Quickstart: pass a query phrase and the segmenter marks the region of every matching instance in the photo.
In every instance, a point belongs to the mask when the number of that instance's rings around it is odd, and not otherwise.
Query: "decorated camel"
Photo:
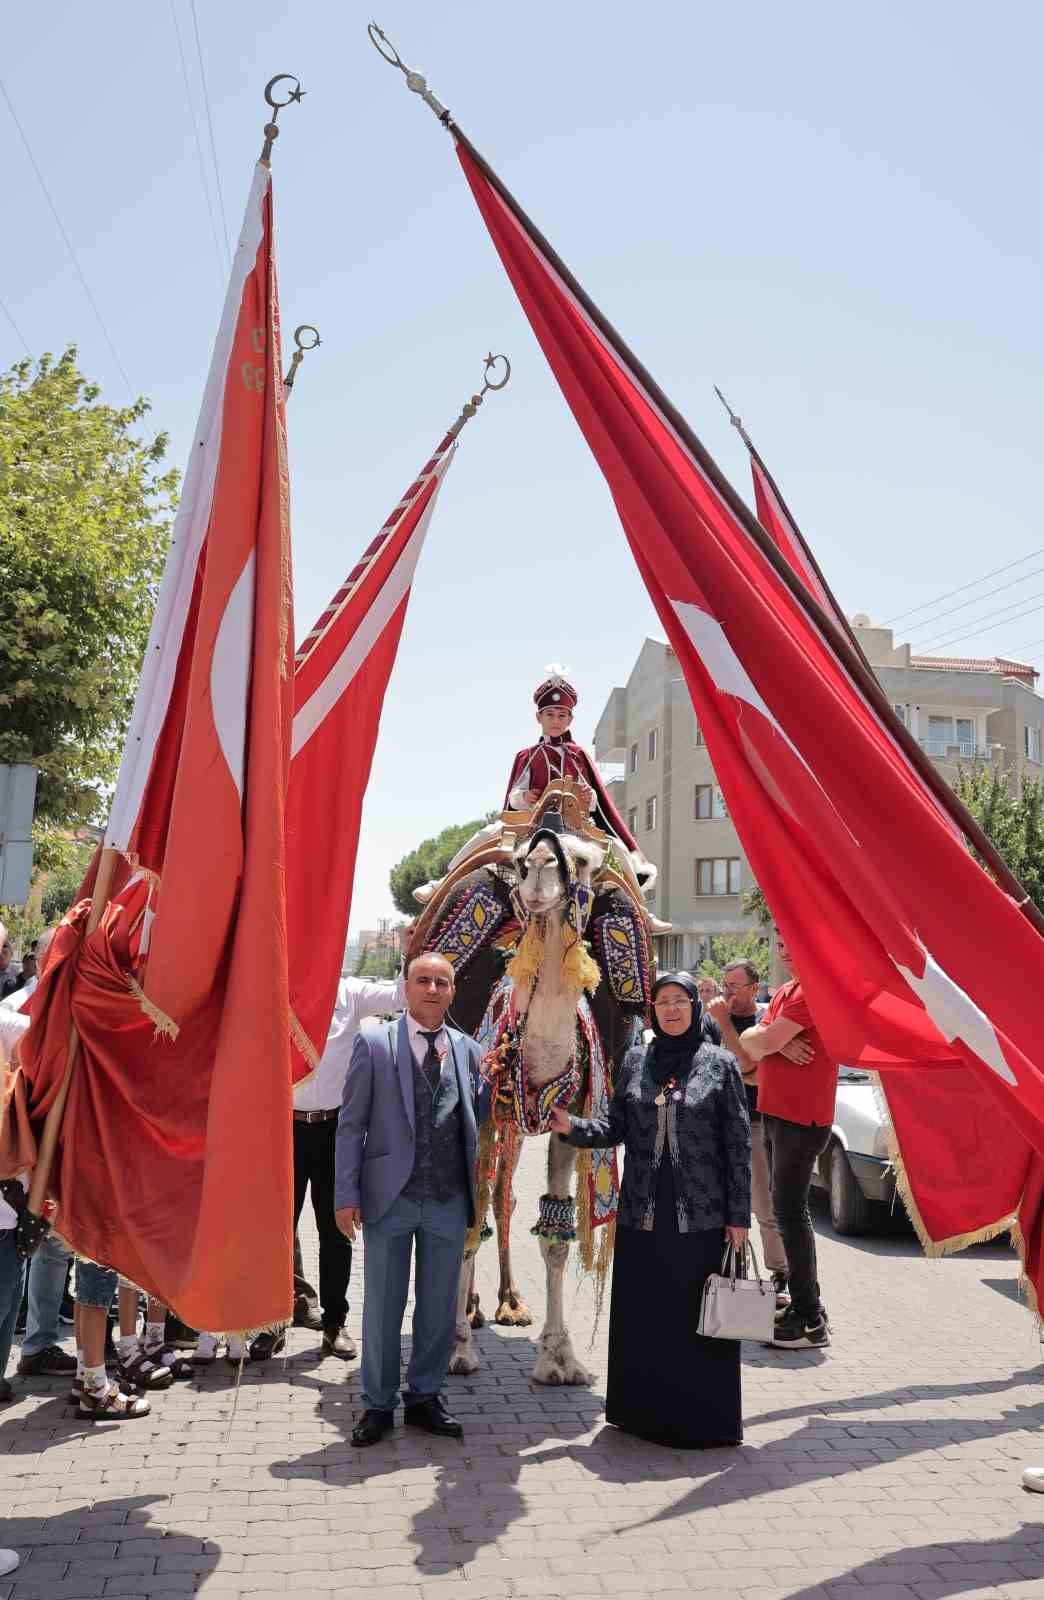
[[[458,975],[454,1019],[485,1046],[484,1071],[492,1086],[492,1114],[481,1134],[479,1162],[479,1217],[466,1246],[451,1372],[461,1374],[478,1368],[471,1330],[483,1321],[474,1286],[475,1254],[492,1207],[499,1249],[500,1279],[495,1321],[520,1326],[533,1320],[513,1277],[510,1248],[513,1183],[524,1137],[548,1133],[551,1111],[560,1106],[582,1115],[600,1114],[609,1101],[612,1073],[630,1040],[650,983],[648,927],[638,882],[624,852],[589,820],[579,785],[563,778],[550,785],[530,813],[504,812],[498,834],[447,877],[417,923],[410,950],[438,949],[452,960]],[[563,1281],[570,1243],[578,1240],[583,1266],[595,1273],[600,1291],[612,1257],[618,1187],[616,1152],[578,1151],[553,1135],[548,1142],[547,1184],[533,1231],[539,1236],[546,1274],[546,1315],[533,1372],[536,1382],[587,1385],[592,1376],[576,1357],[564,1316]]]

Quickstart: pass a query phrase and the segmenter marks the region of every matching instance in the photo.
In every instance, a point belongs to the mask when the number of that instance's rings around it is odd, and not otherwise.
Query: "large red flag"
[[[499,254],[568,403],[604,472],[635,558],[682,668],[729,808],[757,878],[786,935],[823,1037],[836,1060],[864,1063],[900,1082],[916,1068],[918,1086],[940,1082],[933,1068],[965,1063],[990,1110],[975,1129],[958,1128],[962,1107],[938,1095],[938,1116],[950,1142],[965,1139],[967,1163],[960,1192],[947,1195],[931,1182],[936,1237],[958,1239],[1003,1227],[1031,1182],[1031,1151],[1044,1145],[1044,1019],[1010,989],[1010,970],[1044,978],[1044,943],[1013,900],[983,871],[941,815],[921,773],[896,757],[893,732],[871,713],[846,640],[734,494],[703,447],[472,147],[449,120],[463,169]],[[1027,1268],[1035,1272],[1040,1246],[1029,1251]]]
[[[294,682],[293,747],[287,809],[287,889],[294,1082],[302,1081],[314,1070],[325,1043],[342,966],[351,902],[362,806],[367,787],[385,692],[399,643],[415,570],[441,484],[456,450],[453,433],[447,434],[339,589],[298,651]]]
[[[34,1121],[51,1106],[65,1069],[71,1022],[80,1040],[51,1188],[58,1201],[57,1229],[79,1253],[110,1265],[173,1307],[193,1326],[240,1331],[286,1317],[291,1303],[291,1108],[284,874],[285,797],[289,765],[292,663],[288,488],[270,170],[260,162],[255,171],[105,840],[120,862],[101,924],[84,939],[84,905],[60,927],[32,1005],[33,1023],[21,1051]]]

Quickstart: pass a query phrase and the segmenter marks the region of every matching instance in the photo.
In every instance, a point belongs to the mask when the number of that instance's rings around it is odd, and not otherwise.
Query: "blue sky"
[[[1040,547],[1038,557],[981,586],[1027,580],[960,612],[933,628],[928,610],[896,628],[917,644],[1044,590],[1042,430],[1042,8],[1032,0],[711,5],[705,3],[491,4],[380,0],[377,20],[438,93],[748,498],[747,461],[711,390],[719,383],[758,442],[845,608],[884,621]],[[297,621],[305,632],[478,380],[487,347],[509,352],[515,377],[467,428],[432,523],[383,720],[364,821],[352,926],[388,912],[387,868],[421,837],[499,804],[512,754],[533,732],[530,691],[549,660],[568,663],[581,694],[576,726],[583,739],[656,623],[599,475],[520,312],[442,130],[365,38],[370,12],[343,0],[196,0],[224,206],[234,238],[261,139],[264,81],[280,70],[298,73],[308,95],[285,113],[273,165],[284,325],[315,322],[324,341],[302,370],[290,417]],[[1,73],[134,391],[148,395],[181,465],[201,394],[226,271],[207,208],[217,209],[189,0],[112,0],[93,8],[56,2],[6,13]],[[5,218],[0,294],[33,352],[78,343],[83,367],[116,401],[127,393],[3,103],[0,108]],[[1044,603],[952,647],[971,654],[1012,653],[1044,667]],[[180,27],[206,168],[203,186],[172,17]],[[0,362],[17,360],[24,347],[0,316]]]

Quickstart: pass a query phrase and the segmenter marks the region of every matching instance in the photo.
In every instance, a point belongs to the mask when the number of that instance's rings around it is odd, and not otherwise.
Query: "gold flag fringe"
[[[309,1064],[313,1075],[317,1069],[319,1064],[319,1054],[292,1007],[289,1012],[291,1041]],[[300,1082],[307,1082],[303,1078]]]
[[[141,987],[134,978],[128,975],[126,979],[129,991],[137,1001],[140,1009],[154,1025],[154,1039],[164,1035],[174,1041],[179,1035],[179,1026],[147,997]]]
[[[482,1240],[482,1232],[490,1206],[494,1176],[491,1166],[496,1132],[494,1120],[491,1116],[480,1128],[477,1161],[477,1184],[475,1222],[466,1235],[464,1248],[465,1256],[475,1255]]]

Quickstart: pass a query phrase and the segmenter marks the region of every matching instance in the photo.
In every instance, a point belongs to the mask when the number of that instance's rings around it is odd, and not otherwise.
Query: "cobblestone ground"
[[[578,1350],[598,1374],[595,1390],[550,1391],[530,1383],[534,1329],[485,1328],[477,1337],[483,1365],[474,1378],[449,1380],[450,1403],[467,1426],[463,1446],[403,1431],[363,1453],[348,1438],[360,1410],[358,1367],[319,1357],[316,1336],[300,1329],[291,1335],[289,1359],[247,1369],[234,1411],[232,1370],[223,1364],[157,1398],[147,1421],[92,1427],[78,1424],[57,1381],[15,1379],[17,1402],[0,1413],[1,1541],[23,1551],[23,1567],[0,1591],[5,1600],[65,1600],[108,1595],[313,1596],[371,1594],[392,1600],[493,1600],[497,1597],[698,1594],[717,1600],[935,1600],[951,1596],[1044,1597],[1044,1500],[1020,1488],[1020,1466],[1044,1455],[1040,1349],[1029,1315],[1017,1301],[1015,1259],[999,1245],[929,1264],[906,1233],[842,1242],[821,1226],[821,1273],[835,1331],[830,1351],[782,1354],[748,1346],[744,1368],[746,1442],[741,1449],[674,1453],[622,1436],[602,1421],[606,1321],[588,1353],[594,1314],[590,1289],[571,1285],[568,1303]],[[521,1278],[537,1312],[543,1307],[542,1270],[528,1227],[541,1186],[543,1150],[533,1141],[522,1164],[518,1213]],[[363,1261],[357,1256],[350,1330],[359,1337]],[[487,1306],[496,1280],[488,1245],[478,1275]],[[303,1238],[314,1265],[314,1235]]]

